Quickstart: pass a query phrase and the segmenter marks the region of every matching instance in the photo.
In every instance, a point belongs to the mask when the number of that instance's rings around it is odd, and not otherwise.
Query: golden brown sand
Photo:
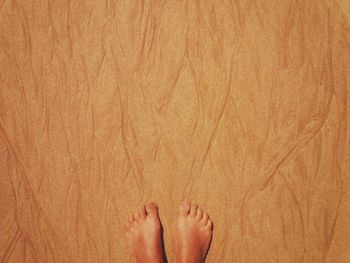
[[[173,262],[178,207],[183,199],[194,200],[208,211],[214,224],[214,234],[207,262],[236,263],[350,263],[350,5],[348,0],[266,0],[192,0],[133,0],[55,0],[0,0],[0,262],[93,262],[133,262],[124,237],[124,221],[142,203],[153,201],[157,203],[164,230],[165,245],[169,262]]]

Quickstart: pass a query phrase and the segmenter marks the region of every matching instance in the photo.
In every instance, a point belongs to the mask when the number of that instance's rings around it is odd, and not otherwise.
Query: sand
[[[208,211],[214,223],[214,236],[207,262],[232,263],[346,263],[350,262],[350,46],[350,6],[348,1],[271,1],[238,0],[208,1],[133,1],[121,0],[91,1],[1,0],[0,5],[0,262],[133,262],[124,238],[124,221],[142,202],[153,201],[158,204],[164,231],[165,246],[169,262],[174,259],[174,235],[178,206],[183,199],[195,201]]]

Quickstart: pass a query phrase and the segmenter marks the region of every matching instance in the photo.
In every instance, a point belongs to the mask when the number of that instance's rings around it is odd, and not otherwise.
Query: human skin
[[[204,262],[212,238],[213,224],[209,217],[208,213],[198,206],[197,204],[184,201],[179,208],[179,213],[176,236],[176,263],[200,263]],[[161,229],[161,225],[158,212],[158,207],[153,203],[148,203],[145,205],[141,205],[135,213],[130,216],[128,221],[125,226],[126,228],[126,239],[137,263],[144,263],[148,262],[161,263],[165,262],[162,251]]]

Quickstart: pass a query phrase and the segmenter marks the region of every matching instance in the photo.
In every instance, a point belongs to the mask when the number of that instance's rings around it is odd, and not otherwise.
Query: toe
[[[190,216],[195,217],[197,213],[197,211],[198,205],[194,203],[191,203],[190,214]]]
[[[141,220],[142,218],[142,220],[146,218],[146,210],[145,205],[141,205],[139,208],[139,214]]]
[[[202,221],[204,225],[206,225],[209,219],[209,216],[207,212],[204,212],[203,214]]]
[[[213,226],[213,222],[209,219],[206,225],[206,229],[207,228],[211,230]]]
[[[183,201],[180,207],[179,215],[180,214],[182,216],[187,216],[189,214],[191,205],[190,204],[188,201]]]
[[[198,206],[196,217],[198,220],[201,220],[203,216],[203,209],[199,207]]]
[[[140,217],[138,209],[134,214],[133,216],[135,220],[135,221],[139,221]]]
[[[146,205],[146,209],[147,215],[148,216],[158,217],[158,208],[156,204],[152,202],[151,203],[147,203]]]

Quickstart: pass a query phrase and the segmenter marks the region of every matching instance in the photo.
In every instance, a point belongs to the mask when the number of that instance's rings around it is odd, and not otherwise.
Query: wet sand
[[[321,263],[350,263],[350,125],[350,5],[345,1],[163,1],[19,1],[0,0],[0,262],[132,262],[124,237],[124,223],[132,211],[142,202],[153,201],[158,204],[164,231],[166,253],[171,263],[174,256],[174,233],[178,207],[182,199],[194,200],[208,211],[214,223],[214,236],[207,262],[234,263]]]

